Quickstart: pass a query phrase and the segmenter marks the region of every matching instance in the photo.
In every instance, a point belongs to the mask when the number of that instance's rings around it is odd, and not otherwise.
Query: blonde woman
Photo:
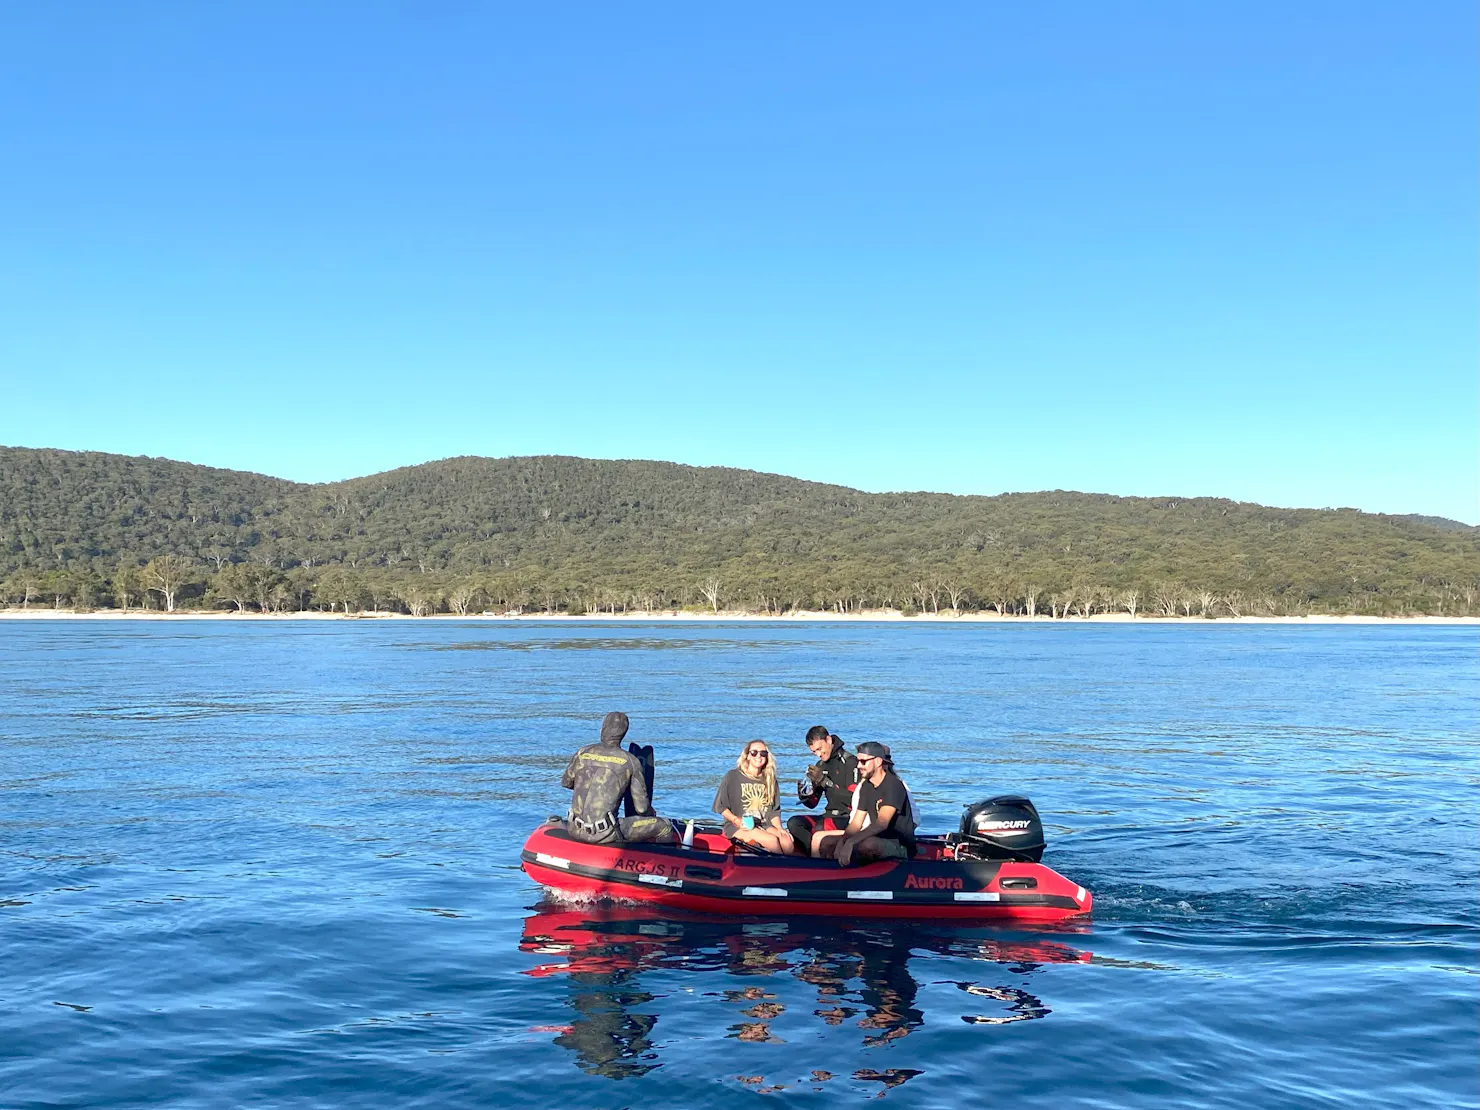
[[[735,841],[780,854],[796,854],[795,842],[781,824],[776,770],[771,754],[763,740],[753,740],[746,744],[734,768],[726,772],[718,788],[712,809],[724,818],[724,834]]]

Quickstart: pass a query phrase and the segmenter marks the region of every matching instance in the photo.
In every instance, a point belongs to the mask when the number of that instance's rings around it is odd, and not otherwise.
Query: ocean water
[[[897,1106],[1457,1107],[1480,1101],[1480,760],[1480,635],[1475,628],[1245,626],[340,623],[0,622],[0,1107],[688,1107],[711,1104],[833,1105],[882,1096]],[[659,809],[699,815],[746,738],[769,739],[788,782],[803,770],[807,726],[890,743],[931,830],[953,828],[963,803],[1008,790],[1032,796],[1048,824],[1048,864],[1096,892],[1091,922],[1045,930],[768,919],[669,919],[628,907],[553,903],[517,868],[526,831],[565,804],[558,773],[610,708],[630,713],[633,738],[657,746]]]

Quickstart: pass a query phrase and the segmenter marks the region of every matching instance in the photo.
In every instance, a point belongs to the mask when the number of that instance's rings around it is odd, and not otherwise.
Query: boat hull
[[[523,870],[536,882],[567,897],[616,899],[718,915],[801,915],[1050,923],[1091,913],[1093,894],[1041,864],[1009,861],[967,861],[944,858],[944,842],[923,838],[917,859],[889,861],[842,869],[834,861],[740,853],[718,834],[699,834],[692,849],[644,844],[594,845],[576,841],[559,824],[547,824],[531,833],[521,854]]]

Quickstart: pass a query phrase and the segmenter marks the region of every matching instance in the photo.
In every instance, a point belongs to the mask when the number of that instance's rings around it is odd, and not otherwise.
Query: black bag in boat
[[[1045,849],[1042,821],[1031,800],[1017,796],[999,796],[967,807],[962,815],[956,847],[957,858],[1039,862]]]
[[[626,817],[655,815],[653,792],[655,769],[654,750],[652,746],[645,746],[633,742],[628,745],[628,750],[638,761],[642,769],[649,803],[646,809],[639,811],[635,805],[630,788],[623,797],[623,810]]]

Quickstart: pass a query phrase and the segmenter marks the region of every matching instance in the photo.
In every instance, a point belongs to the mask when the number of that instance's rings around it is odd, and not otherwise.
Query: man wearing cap
[[[619,747],[630,725],[627,714],[611,711],[602,721],[599,742],[582,747],[571,760],[561,779],[561,786],[573,790],[567,817],[567,830],[572,838],[586,843],[603,844],[630,842],[677,843],[677,835],[670,821],[659,817],[652,811],[649,785],[642,764],[636,755]],[[619,818],[617,810],[628,799],[630,816]]]
[[[857,745],[856,754],[861,780],[855,793],[855,806],[846,831],[818,833],[814,843],[814,855],[834,857],[842,867],[888,859],[900,859],[912,856],[915,849],[915,824],[907,790],[893,769],[890,748],[880,743],[870,741]]]

